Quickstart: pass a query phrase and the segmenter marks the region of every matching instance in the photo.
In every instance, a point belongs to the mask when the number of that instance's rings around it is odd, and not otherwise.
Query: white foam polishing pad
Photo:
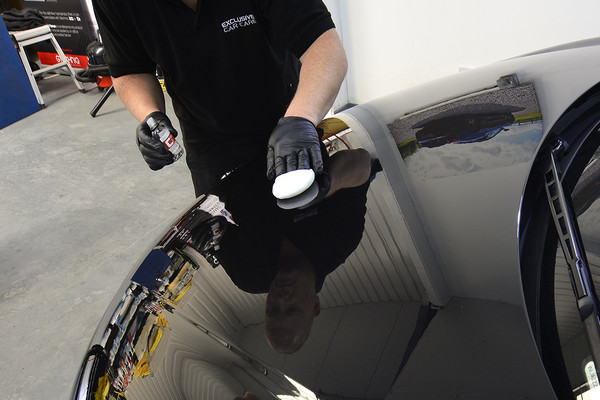
[[[315,172],[311,169],[300,169],[287,172],[276,177],[272,188],[272,192],[275,197],[279,199],[288,199],[296,196],[304,192],[312,185],[315,180]]]
[[[319,187],[316,181],[309,188],[300,194],[291,198],[285,199],[278,199],[277,203],[279,207],[286,210],[298,208],[302,208],[306,206],[316,198],[319,193]]]

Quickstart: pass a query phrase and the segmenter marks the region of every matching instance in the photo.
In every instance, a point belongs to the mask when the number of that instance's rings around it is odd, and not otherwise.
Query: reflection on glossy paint
[[[311,391],[300,384],[288,376],[286,374],[285,377],[295,388],[297,392],[294,396],[286,395],[278,395],[277,397],[281,400],[318,400],[317,396]]]
[[[105,399],[204,398],[204,394],[216,390],[225,398],[232,398],[244,388],[250,388],[257,398],[268,399],[282,398],[317,399],[310,391],[252,355],[237,343],[242,326],[240,316],[229,312],[229,299],[219,298],[222,293],[232,296],[243,296],[234,292],[236,282],[229,274],[226,289],[213,291],[223,274],[231,272],[222,265],[224,255],[239,257],[239,267],[255,274],[259,267],[272,267],[266,261],[266,257],[277,257],[279,253],[269,254],[265,243],[277,232],[271,232],[272,225],[265,222],[280,214],[268,212],[274,208],[280,213],[289,212],[278,209],[269,191],[260,192],[242,191],[254,200],[239,196],[239,187],[232,185],[227,189],[234,195],[221,197],[245,205],[245,214],[235,207],[231,208],[241,225],[237,224],[219,197],[213,195],[203,196],[169,228],[132,274],[130,282],[107,323],[102,337],[83,367],[78,393],[88,393],[81,400],[92,394],[95,400]],[[342,225],[350,232],[347,222],[357,220],[355,243],[349,240],[349,232],[345,232],[343,250],[331,248],[336,238],[328,238],[328,252],[337,255],[339,251],[352,252],[357,245],[364,228],[367,181],[360,189],[358,215],[354,215],[345,203]],[[301,210],[304,220],[319,216],[319,228],[326,222],[332,226],[314,230],[321,234],[338,226],[335,212],[308,213],[309,209]],[[264,323],[265,295],[246,293],[248,301],[259,316],[255,323]],[[257,180],[244,179],[243,169],[237,169],[226,181],[246,184]],[[274,207],[253,207],[270,199]],[[320,244],[318,236],[312,241],[306,241],[306,246]],[[332,202],[341,191],[322,204],[340,205]],[[242,227],[253,234],[235,235]],[[263,250],[264,257],[251,257],[259,249]],[[183,380],[172,386],[164,383]],[[191,379],[179,378],[180,373]],[[305,247],[316,252],[322,250]]]
[[[157,246],[151,251],[134,273],[130,283],[112,315],[101,339],[94,352],[91,352],[83,368],[78,393],[87,393],[86,398],[93,394],[93,399],[126,399],[125,394],[133,380],[147,378],[159,367],[161,359],[156,357],[164,348],[171,330],[170,317],[185,298],[193,283],[194,276],[199,268],[198,260],[211,259],[211,251],[217,248],[223,233],[222,227],[229,216],[224,212],[217,199],[210,196],[202,196],[199,200],[160,240]]]
[[[508,166],[530,161],[543,135],[542,119],[533,85],[485,92],[438,106],[400,118],[388,125],[402,156],[413,179],[425,180],[469,173],[481,170]]]
[[[420,129],[415,133],[418,144],[422,147],[439,147],[451,143],[462,144],[480,142],[491,139],[515,122],[514,112],[522,111],[525,107],[512,107],[499,104],[481,104],[458,106],[413,125],[411,129]]]

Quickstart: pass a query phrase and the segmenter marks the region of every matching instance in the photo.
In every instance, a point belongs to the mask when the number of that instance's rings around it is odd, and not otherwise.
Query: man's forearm
[[[329,197],[341,189],[356,187],[362,185],[368,180],[371,173],[371,160],[369,152],[361,148],[349,150],[343,150],[335,153],[331,156],[327,167],[327,171],[331,178],[331,186],[329,191],[325,197]]]
[[[331,29],[322,34],[309,48],[300,59],[302,64],[298,89],[285,115],[303,117],[311,121],[314,125],[318,125],[331,107],[338,93],[347,70],[347,58],[340,39],[335,29]]]
[[[151,74],[132,74],[123,76],[117,78],[113,78],[113,82],[115,90],[127,108],[139,122],[142,122],[149,113],[156,111],[165,112],[165,101],[162,89],[156,77]]]

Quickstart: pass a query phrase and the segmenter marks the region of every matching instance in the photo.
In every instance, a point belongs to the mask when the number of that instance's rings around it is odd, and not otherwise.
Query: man
[[[277,268],[277,273],[270,284],[267,296],[265,311],[265,332],[267,340],[272,348],[280,353],[289,354],[296,352],[305,342],[309,336],[314,318],[320,314],[320,302],[317,292],[317,274],[313,265],[307,257],[285,237],[281,243],[281,248]]]
[[[293,0],[283,1],[249,0],[226,1],[216,0],[92,0],[115,89],[125,105],[140,123],[137,130],[138,147],[151,169],[157,170],[173,162],[173,157],[152,134],[146,122],[150,117],[177,135],[165,113],[164,96],[154,73],[158,64],[164,75],[165,83],[179,121],[187,154],[186,158],[197,195],[207,192],[225,173],[269,148],[268,175],[270,179],[287,171],[299,168],[312,168],[320,174],[322,167],[318,135],[315,128],[330,108],[336,96],[347,69],[346,57],[330,15],[321,0]]]
[[[327,275],[340,266],[359,244],[364,230],[367,191],[372,177],[380,170],[377,165],[372,169],[370,154],[364,149],[338,151],[329,158],[325,152],[323,175],[327,175],[330,185],[322,201],[303,209],[282,210],[271,193],[271,185],[262,175],[264,162],[249,163],[234,171],[222,181],[215,193],[222,199],[236,224],[229,224],[225,234],[215,255],[236,286],[242,290],[252,293],[268,293],[265,308],[265,331],[267,339],[272,348],[281,353],[294,353],[302,346],[309,336],[314,318],[320,314],[319,293]]]

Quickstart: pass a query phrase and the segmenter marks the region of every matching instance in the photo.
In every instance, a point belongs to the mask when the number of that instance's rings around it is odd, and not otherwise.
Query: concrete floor
[[[0,227],[0,270],[4,278],[0,282],[0,325],[2,329],[0,379],[4,384],[0,399],[68,399],[93,332],[124,277],[168,225],[195,200],[191,180],[184,159],[160,171],[153,172],[146,165],[135,145],[135,128],[137,123],[113,93],[94,119],[88,114],[102,95],[93,84],[86,84],[87,93],[79,93],[69,77],[61,76],[42,81],[39,85],[47,107],[28,117],[0,130]]]

